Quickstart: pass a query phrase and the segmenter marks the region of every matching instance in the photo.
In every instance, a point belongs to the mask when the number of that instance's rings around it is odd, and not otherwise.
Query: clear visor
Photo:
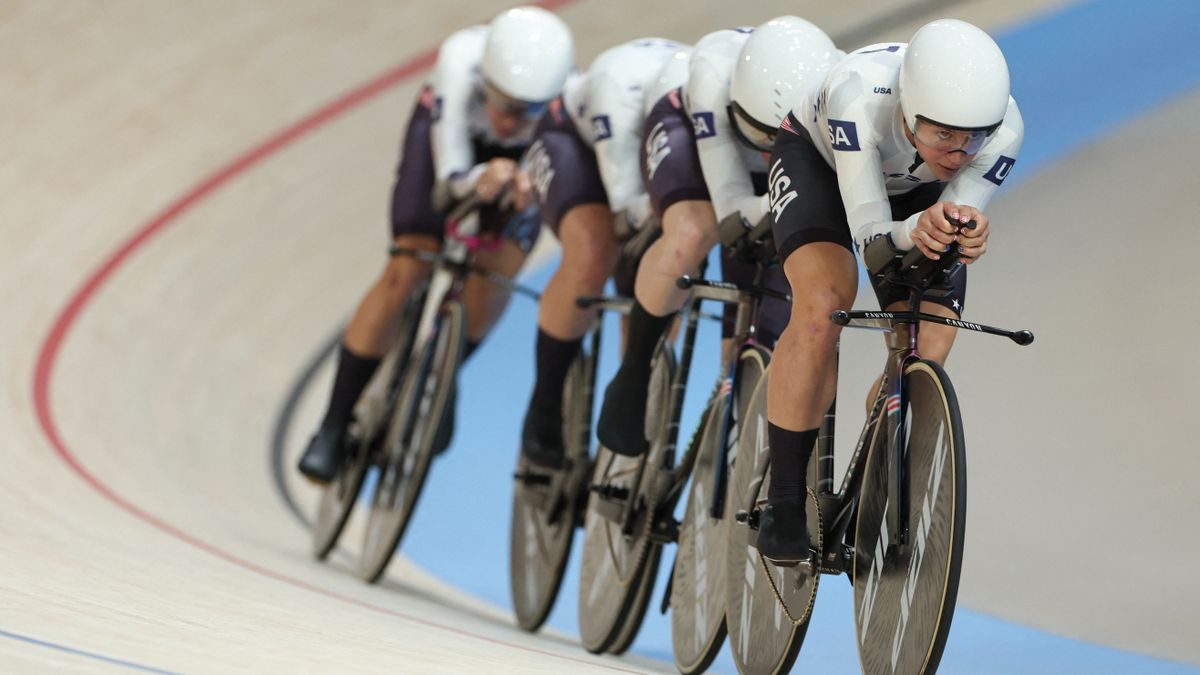
[[[746,116],[739,106],[732,104],[729,110],[732,125],[736,135],[742,143],[760,152],[771,153],[776,136],[777,129],[768,130],[762,125]]]
[[[510,96],[489,82],[484,81],[483,88],[487,105],[504,115],[516,117],[523,117],[529,120],[535,120],[541,117],[548,107],[548,101],[536,102],[526,101]]]
[[[983,130],[961,130],[945,127],[918,117],[913,134],[918,142],[939,152],[948,152],[961,151],[969,155],[977,154],[997,127]]]

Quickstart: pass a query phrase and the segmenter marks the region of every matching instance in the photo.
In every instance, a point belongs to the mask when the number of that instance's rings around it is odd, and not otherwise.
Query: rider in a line
[[[685,76],[686,46],[662,39],[648,38],[628,42],[604,51],[585,72],[569,78],[561,97],[552,100],[524,160],[532,182],[543,222],[551,228],[562,244],[562,258],[540,301],[536,350],[536,381],[522,433],[522,451],[528,459],[543,466],[559,466],[563,459],[562,400],[565,377],[598,310],[577,308],[575,301],[579,296],[600,295],[621,254],[621,241],[646,226],[650,206],[637,168],[645,100],[679,84]],[[615,280],[620,295],[632,295],[632,263],[624,263]]]
[[[488,26],[475,26],[454,33],[441,44],[432,82],[422,89],[408,126],[392,197],[391,222],[394,246],[439,252],[444,235],[444,217],[454,204],[474,195],[486,205],[480,211],[481,225],[502,240],[497,250],[476,252],[476,264],[508,278],[514,276],[537,236],[540,223],[532,203],[531,188],[515,162],[529,145],[535,127],[550,100],[559,94],[574,65],[573,41],[569,28],[556,16],[538,7],[520,7],[502,12]],[[392,255],[382,274],[364,296],[343,335],[330,403],[320,427],[300,461],[298,470],[317,483],[335,478],[347,451],[346,436],[356,402],[396,337],[396,319],[413,292],[431,273],[431,265],[406,255]],[[467,354],[474,350],[503,311],[510,292],[473,275],[464,289],[467,324]],[[448,446],[452,423],[453,401],[437,445],[439,450]]]
[[[1011,96],[1007,63],[995,42],[979,28],[958,20],[938,20],[920,28],[908,44],[877,44],[854,51],[830,72],[821,88],[804,99],[785,120],[772,152],[773,231],[793,296],[791,316],[774,353],[768,389],[768,437],[772,476],[758,538],[759,553],[774,561],[795,561],[809,558],[809,539],[805,522],[806,469],[820,423],[836,394],[836,345],[841,328],[829,320],[831,312],[850,309],[859,283],[854,251],[881,236],[903,251],[916,247],[933,260],[956,246],[966,264],[976,262],[986,251],[990,230],[985,208],[1014,165],[1023,137],[1023,120]],[[918,334],[922,357],[944,364],[957,332],[953,327],[927,323]],[[957,319],[962,313],[966,287],[966,267],[959,267],[949,296],[923,302],[920,311]],[[906,308],[907,290],[875,286],[880,306],[891,311]],[[960,227],[974,219],[975,229]]]
[[[644,131],[643,172],[655,210],[661,215],[663,235],[645,254],[637,274],[634,306],[630,316],[626,351],[617,374],[606,390],[597,432],[602,444],[621,455],[638,455],[647,445],[644,426],[650,366],[655,347],[688,296],[675,285],[679,275],[694,274],[718,241],[718,221],[737,218],[743,228],[754,228],[769,210],[767,190],[767,154],[783,116],[800,100],[802,95],[819,84],[830,67],[843,55],[822,30],[803,19],[784,15],[757,27],[714,31],[700,40],[691,53],[687,83],[658,100],[648,116]],[[769,345],[786,319],[786,305],[768,300],[760,314],[760,342]],[[723,276],[742,285],[751,282],[755,267],[730,256],[722,256]],[[727,307],[723,338],[731,337],[734,313]]]

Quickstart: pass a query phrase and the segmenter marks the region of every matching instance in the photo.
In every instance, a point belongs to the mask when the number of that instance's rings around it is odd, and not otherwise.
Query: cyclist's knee
[[[836,289],[827,286],[807,289],[804,293],[795,295],[786,333],[790,333],[789,338],[814,348],[818,348],[835,344],[842,328],[830,321],[830,315],[837,310],[844,309],[846,304],[842,295]]]
[[[704,224],[693,221],[687,221],[678,224],[669,231],[664,231],[663,239],[665,244],[669,247],[668,259],[688,269],[699,263],[718,242],[716,231]]]
[[[918,339],[918,351],[923,358],[934,361],[940,365],[944,365],[951,350],[957,333],[956,327],[925,323],[921,328]]]

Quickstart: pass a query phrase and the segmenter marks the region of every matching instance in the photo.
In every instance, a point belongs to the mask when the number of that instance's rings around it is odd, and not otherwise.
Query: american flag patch
[[[899,411],[900,405],[900,397],[897,395],[893,395],[888,397],[886,404],[886,409],[888,414],[893,414]]]
[[[786,131],[795,135],[799,135],[799,134],[793,121],[794,117],[790,112],[784,119],[780,127],[785,131]]]

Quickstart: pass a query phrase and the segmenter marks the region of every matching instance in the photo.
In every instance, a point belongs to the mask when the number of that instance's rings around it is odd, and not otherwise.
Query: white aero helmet
[[[991,132],[1001,124],[1008,106],[1010,91],[1010,78],[1006,61],[998,46],[989,35],[974,25],[955,19],[939,19],[924,26],[916,32],[906,50],[899,74],[900,104],[910,130],[916,131],[918,118],[957,130]]]
[[[730,87],[730,114],[733,127],[743,142],[762,151],[769,151],[776,131],[786,115],[798,104],[801,98],[822,83],[828,71],[844,55],[821,29],[806,20],[793,16],[780,16],[757,27],[743,45],[733,72]]]
[[[507,96],[524,102],[545,102],[559,94],[569,73],[573,70],[575,61],[573,42],[570,30],[562,20],[552,13],[538,7],[526,6],[510,9],[500,14],[491,22],[483,53],[481,73],[485,81]]]

